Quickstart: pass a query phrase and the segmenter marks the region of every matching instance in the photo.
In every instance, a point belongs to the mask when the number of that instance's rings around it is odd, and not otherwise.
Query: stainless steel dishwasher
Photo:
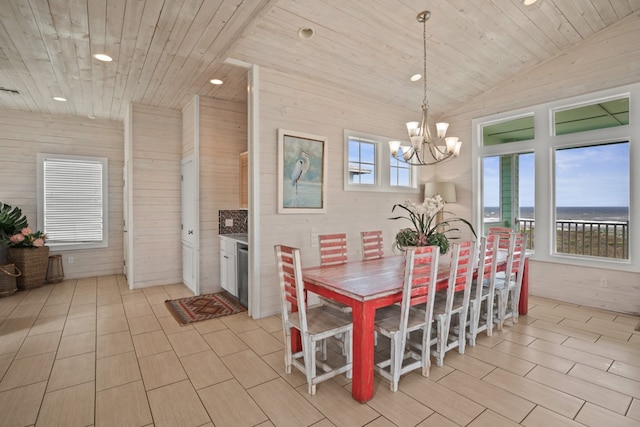
[[[240,243],[237,243],[237,285],[238,299],[241,305],[248,308],[248,245]]]

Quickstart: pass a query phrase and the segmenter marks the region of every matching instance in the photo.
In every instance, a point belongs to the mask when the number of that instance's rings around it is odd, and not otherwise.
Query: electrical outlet
[[[227,218],[229,219],[225,219],[225,226],[228,227],[232,227],[233,225],[233,219],[231,218]]]
[[[316,248],[318,247],[319,241],[318,237],[316,236],[311,238],[311,247]]]
[[[608,286],[608,279],[606,278],[601,278],[600,281],[600,286],[604,288],[607,288]]]
[[[73,264],[74,262],[74,257],[70,256],[67,259],[68,264]]]

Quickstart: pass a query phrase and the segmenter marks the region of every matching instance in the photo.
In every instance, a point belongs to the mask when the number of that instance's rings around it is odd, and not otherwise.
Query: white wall
[[[460,137],[465,142],[460,159],[438,167],[437,172],[439,180],[456,182],[461,213],[465,214],[472,204],[471,144],[472,138],[471,119],[561,99],[640,82],[640,14],[636,13],[587,39],[571,50],[558,55],[477,98],[447,115],[443,120],[451,123],[449,133]],[[534,254],[530,263],[530,294],[548,297],[563,301],[622,312],[640,313],[640,274],[609,269],[599,269],[579,267],[558,263],[536,262]],[[600,287],[600,278],[608,278],[608,288]],[[637,114],[632,114],[631,120],[638,120]],[[635,174],[635,185],[640,185]]]
[[[30,227],[42,229],[37,223],[37,202],[36,153],[45,153],[103,157],[108,158],[109,190],[109,248],[67,251],[51,251],[51,254],[62,254],[65,278],[79,278],[115,274],[121,274],[123,270],[123,170],[124,160],[123,137],[123,124],[104,120],[93,120],[86,118],[59,116],[4,110],[0,110],[0,201],[22,209],[23,213],[27,215]],[[73,263],[69,263],[69,257],[73,257]]]
[[[221,290],[220,283],[219,259],[220,247],[218,235],[219,224],[218,217],[218,210],[234,210],[240,208],[240,175],[239,154],[247,150],[247,104],[217,100],[206,97],[199,97],[200,101],[199,133],[200,141],[200,283],[201,293],[209,293]]]
[[[132,193],[132,202],[129,207],[132,221],[127,230],[132,239],[132,253],[129,260],[133,263],[133,277],[127,279],[135,288],[178,283],[182,283],[181,212],[181,184],[182,134],[182,116],[180,111],[133,104],[131,131],[131,153],[132,177],[129,183],[129,188]]]
[[[382,193],[343,191],[344,144],[342,135],[345,129],[397,139],[406,135],[404,123],[416,115],[416,111],[409,111],[386,105],[371,98],[364,98],[341,92],[317,82],[267,69],[260,68],[260,133],[259,137],[260,169],[260,274],[258,280],[261,293],[261,317],[280,311],[273,248],[276,244],[292,245],[301,248],[303,266],[319,265],[319,248],[311,247],[310,230],[315,227],[320,234],[346,231],[348,240],[348,255],[350,259],[361,259],[360,232],[366,230],[383,229],[386,255],[390,255],[393,238],[398,229],[409,226],[409,223],[389,220],[392,206],[407,199],[418,200],[422,195],[407,193]],[[324,214],[277,214],[277,132],[279,128],[328,137],[328,184],[326,200],[328,211]]]

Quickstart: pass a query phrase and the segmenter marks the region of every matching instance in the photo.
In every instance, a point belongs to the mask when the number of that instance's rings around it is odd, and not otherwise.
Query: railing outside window
[[[556,253],[584,255],[588,256],[623,259],[628,259],[629,233],[629,221],[595,221],[573,220],[556,220]],[[534,239],[535,220],[520,217],[519,222],[520,231],[525,235],[527,249],[533,250],[535,246]]]

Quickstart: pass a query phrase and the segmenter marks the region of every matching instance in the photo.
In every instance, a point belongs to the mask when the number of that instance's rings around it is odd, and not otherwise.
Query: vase
[[[19,290],[26,290],[39,287],[44,285],[48,266],[49,250],[48,246],[40,247],[10,247],[8,251],[8,261],[16,265],[22,274],[16,278],[16,284]]]

